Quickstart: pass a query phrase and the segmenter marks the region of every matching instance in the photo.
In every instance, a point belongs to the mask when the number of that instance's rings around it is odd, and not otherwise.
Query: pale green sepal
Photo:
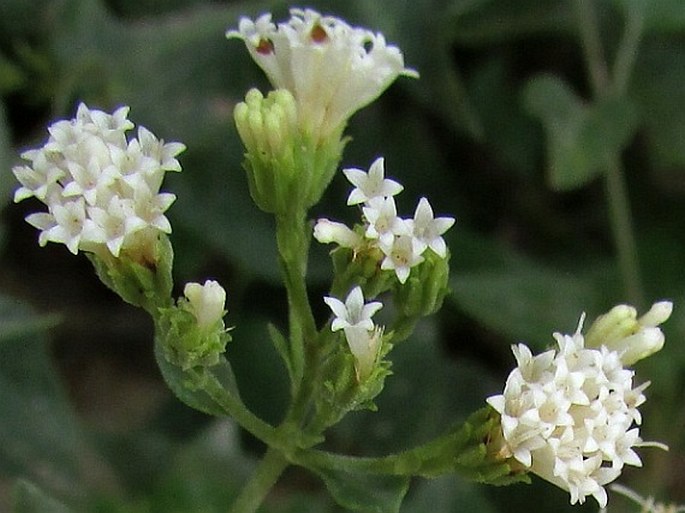
[[[167,306],[174,302],[171,295],[173,284],[172,274],[173,258],[173,249],[169,238],[164,234],[160,233],[157,238],[152,249],[152,253],[142,258],[140,254],[130,255],[124,251],[117,257],[112,256],[108,251],[101,254],[86,253],[94,268],[99,279],[109,288],[115,292],[125,301],[135,306],[143,308],[155,318],[159,308]]]
[[[210,367],[220,363],[227,344],[231,339],[221,319],[210,326],[203,327],[198,325],[197,320],[193,314],[184,308],[184,301],[181,297],[178,306],[160,309],[158,324],[158,337],[165,354],[165,358],[171,363],[180,367],[185,370],[195,367]]]

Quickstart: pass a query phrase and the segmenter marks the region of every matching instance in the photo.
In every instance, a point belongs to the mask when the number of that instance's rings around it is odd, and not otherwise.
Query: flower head
[[[274,87],[289,90],[297,100],[305,131],[326,136],[342,126],[352,114],[378,97],[399,75],[418,76],[415,71],[405,68],[402,53],[397,47],[387,44],[382,34],[359,28],[352,27],[340,18],[323,15],[311,9],[291,9],[289,21],[276,24],[271,21],[271,14],[265,14],[254,20],[242,17],[237,30],[229,30],[226,37],[242,39],[255,62],[263,69]]]
[[[633,386],[634,371],[624,368],[619,352],[604,347],[588,348],[581,333],[582,319],[578,329],[573,335],[553,334],[558,348],[536,356],[523,344],[516,345],[514,352],[518,366],[509,374],[503,394],[490,397],[486,400],[500,415],[506,453],[541,477],[568,491],[571,497],[571,503],[583,502],[587,496],[593,496],[602,508],[606,505],[607,495],[604,486],[618,477],[625,465],[641,466],[641,460],[633,448],[651,444],[643,442],[639,435],[640,413],[636,408],[646,400],[643,392],[647,385]]]
[[[127,141],[126,132],[135,126],[127,119],[128,107],[119,108],[112,114],[90,109],[82,102],[74,119],[58,121],[47,129],[50,135],[43,147],[24,152],[21,157],[31,164],[13,167],[13,173],[21,185],[15,192],[15,202],[34,196],[48,207],[48,211],[29,215],[26,220],[41,231],[39,243],[55,242],[62,243],[75,255],[79,250],[108,253],[115,257],[128,248],[145,253],[139,246],[142,242],[155,240],[151,233],[171,231],[171,227],[164,214],[176,197],[168,193],[158,193],[166,170],[180,171],[180,165],[175,157],[186,147],[179,143],[164,143],[143,127],[139,127],[138,138]]]

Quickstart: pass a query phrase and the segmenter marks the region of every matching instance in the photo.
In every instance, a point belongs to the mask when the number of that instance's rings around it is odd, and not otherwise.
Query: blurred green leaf
[[[5,337],[0,344],[0,409],[4,414],[0,419],[0,473],[13,477],[21,476],[37,483],[40,487],[65,499],[76,500],[82,499],[88,490],[112,486],[112,478],[108,466],[98,457],[87,443],[68,402],[49,356],[45,337],[30,324],[30,312],[4,298],[0,304],[11,305],[10,309],[3,306],[3,321],[12,324],[26,323],[27,329],[14,331],[15,335]]]
[[[11,172],[11,165],[14,160],[10,142],[10,135],[6,120],[4,103],[0,98],[0,207],[10,200],[16,182]],[[0,76],[2,76],[2,69],[0,69]]]
[[[644,17],[643,28],[645,32],[681,34],[685,27],[685,4],[680,0],[660,0],[656,1],[648,0],[613,0],[613,3],[625,12],[627,12],[631,9],[641,9]]]
[[[670,181],[682,179],[682,170],[685,166],[685,146],[682,142],[685,138],[685,90],[682,86],[685,80],[685,44],[677,40],[665,40],[646,41],[641,48],[637,59],[629,88],[629,94],[634,100],[645,123],[645,132],[648,145],[648,152],[652,166],[658,171],[667,171],[676,170],[677,174],[671,179],[663,177]]]
[[[513,39],[518,39],[537,34],[564,33],[575,32],[576,21],[571,3],[563,0],[548,0],[544,2],[533,0],[519,0],[513,2],[509,0],[492,0],[484,3],[482,7],[465,13],[457,18],[452,26],[453,39],[461,45],[470,46],[501,43]]]
[[[524,90],[524,102],[530,113],[541,120],[547,136],[548,176],[551,187],[556,190],[572,190],[583,186],[605,171],[627,145],[634,134],[638,120],[635,110],[626,99],[606,98],[593,105],[586,104],[573,93],[566,83],[556,76],[548,75],[539,75],[530,80]]]
[[[24,480],[19,480],[14,487],[13,502],[13,513],[70,513],[72,510],[50,497],[33,484]]]
[[[16,339],[26,337],[32,335],[40,335],[44,330],[57,324],[60,319],[54,315],[39,315],[33,312],[22,302],[0,294],[0,348],[5,341],[7,344],[15,343]]]
[[[522,340],[536,348],[543,348],[552,342],[552,332],[573,333],[582,312],[597,312],[603,305],[602,289],[597,280],[591,276],[558,271],[530,263],[516,268],[501,269],[461,274],[454,276],[451,281],[453,293],[451,297],[454,306],[472,316],[486,326],[508,337],[512,343]]]
[[[318,469],[317,473],[324,481],[329,491],[338,504],[352,511],[372,513],[399,513],[400,506],[409,486],[409,478],[401,476],[370,475],[327,469]]]
[[[458,477],[451,475],[434,479],[422,481],[416,488],[401,509],[401,513],[452,513],[456,512],[463,513],[493,513],[497,511],[486,497],[487,486],[466,481]]]

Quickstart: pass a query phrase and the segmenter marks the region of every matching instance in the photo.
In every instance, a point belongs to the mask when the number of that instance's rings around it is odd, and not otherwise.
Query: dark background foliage
[[[378,155],[385,155],[387,173],[406,185],[398,206],[407,217],[424,194],[437,211],[458,218],[448,237],[452,255],[452,292],[442,312],[421,324],[416,334],[392,353],[394,372],[378,402],[379,412],[354,413],[328,434],[331,449],[357,454],[381,454],[428,440],[482,405],[484,398],[499,391],[513,362],[509,345],[522,340],[538,350],[550,344],[552,331],[573,332],[582,311],[591,318],[620,302],[631,301],[617,267],[604,178],[608,160],[620,157],[627,181],[643,285],[641,309],[661,298],[673,299],[677,308],[666,326],[667,348],[637,368],[639,380],[652,380],[644,410],[643,437],[667,442],[671,451],[641,450],[646,468],[626,472],[623,481],[647,495],[684,503],[683,470],[685,287],[685,5],[679,0],[653,0],[645,12],[643,33],[624,94],[609,102],[594,99],[579,35],[577,13],[569,0],[337,0],[307,5],[381,32],[404,50],[407,64],[421,72],[421,80],[400,79],[377,102],[352,117],[342,166],[366,168]],[[285,373],[268,339],[265,322],[284,323],[284,292],[280,286],[271,221],[251,203],[241,166],[242,148],[232,121],[232,109],[250,87],[269,87],[240,42],[222,36],[243,15],[254,16],[268,10],[281,20],[289,7],[283,2],[184,0],[1,0],[0,7],[0,197],[3,203],[0,249],[0,511],[6,511],[18,477],[79,510],[107,513],[224,512],[263,448],[226,421],[216,421],[184,408],[165,387],[154,364],[149,319],[120,301],[97,281],[86,259],[54,244],[39,249],[35,232],[22,218],[41,207],[34,203],[12,204],[11,195],[16,184],[10,170],[22,149],[43,143],[48,122],[73,115],[79,100],[106,111],[129,104],[130,118],[165,139],[185,142],[182,173],[169,176],[164,187],[179,197],[171,209],[177,284],[215,277],[228,289],[228,323],[236,327],[228,351],[246,402],[267,420],[278,421],[285,402]],[[533,484],[494,489],[447,477],[414,483],[401,511],[410,513],[568,511],[568,495],[535,479]],[[337,511],[315,477],[292,468],[264,507],[264,511]],[[607,58],[612,63],[636,0],[593,1]],[[340,174],[312,215],[350,221],[356,214],[344,205],[348,186]],[[330,269],[326,247],[312,248],[310,289],[315,303],[326,291]],[[63,511],[26,482],[14,489],[25,511]],[[623,498],[612,498],[609,511],[635,511]],[[596,511],[594,502],[575,510]]]

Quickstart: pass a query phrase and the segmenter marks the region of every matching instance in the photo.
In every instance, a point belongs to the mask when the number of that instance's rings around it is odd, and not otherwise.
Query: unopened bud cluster
[[[137,252],[141,250],[140,245],[149,246],[159,232],[171,233],[171,226],[164,214],[175,199],[174,194],[158,192],[166,171],[180,171],[181,167],[175,157],[186,148],[181,143],[164,143],[143,127],[138,127],[138,137],[127,140],[126,132],[135,126],[127,119],[128,107],[123,107],[110,114],[97,110],[91,110],[84,104],[80,104],[75,119],[59,121],[49,127],[50,138],[42,147],[24,152],[21,156],[31,165],[15,166],[12,171],[22,186],[14,194],[15,202],[34,196],[48,207],[48,211],[29,215],[26,220],[41,231],[39,241],[41,245],[51,242],[63,243],[74,255],[80,250],[119,257],[120,252],[132,248]]]

